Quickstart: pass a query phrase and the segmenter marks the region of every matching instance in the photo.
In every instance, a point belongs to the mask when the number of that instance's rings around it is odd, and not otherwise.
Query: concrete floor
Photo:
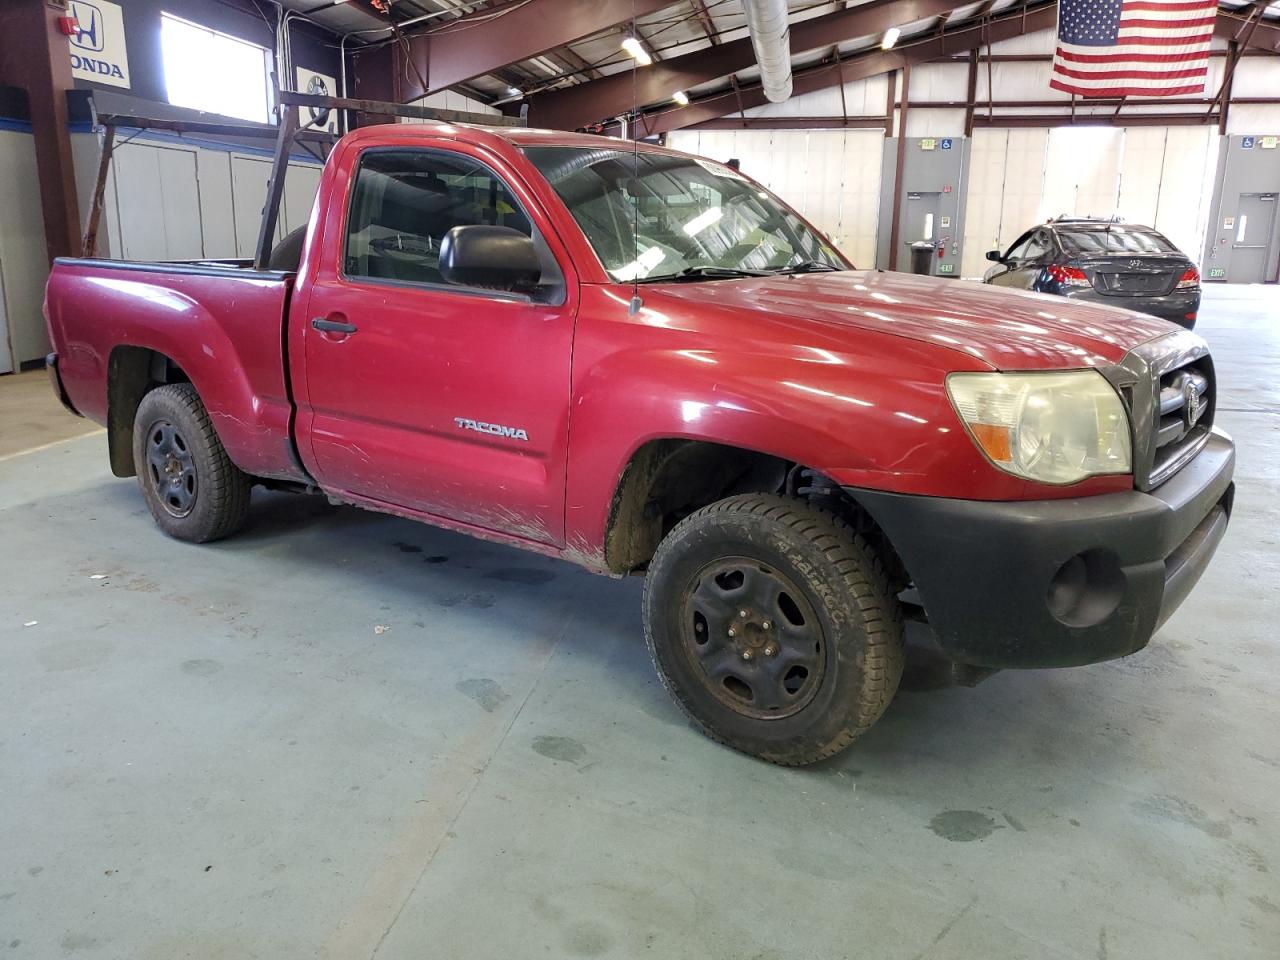
[[[69,415],[54,397],[47,372],[42,369],[23,373],[0,376],[0,459],[102,430],[97,423]]]
[[[1267,958],[1280,957],[1280,605],[1280,298],[1277,291],[1213,289],[1203,314],[1203,331],[1215,347],[1223,391],[1220,421],[1239,441],[1237,513],[1218,557],[1196,592],[1145,652],[1123,661],[1067,671],[999,674],[975,689],[937,689],[920,659],[883,722],[837,761],[803,772],[769,767],[714,745],[688,728],[655,681],[641,641],[638,580],[611,583],[567,565],[311,499],[256,494],[250,531],[221,545],[191,548],[154,530],[133,483],[110,478],[101,435],[0,461],[0,957],[454,959],[539,957],[874,958],[878,960],[1046,958]]]

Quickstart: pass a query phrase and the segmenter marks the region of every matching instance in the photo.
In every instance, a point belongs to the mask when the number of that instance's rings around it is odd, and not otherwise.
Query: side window
[[[1009,249],[1006,253],[1003,259],[1007,261],[1016,261],[1026,258],[1026,252],[1030,244],[1034,234],[1028,233],[1019,238]]]
[[[421,150],[372,150],[362,155],[349,208],[342,270],[347,277],[365,277],[424,283],[443,283],[438,264],[440,243],[446,233],[455,226],[479,224],[507,226],[531,236],[531,224],[503,182],[479,162],[463,155]]]
[[[1023,256],[1026,260],[1038,260],[1046,255],[1050,250],[1050,242],[1047,234],[1043,231],[1038,231],[1032,238],[1028,244]]]

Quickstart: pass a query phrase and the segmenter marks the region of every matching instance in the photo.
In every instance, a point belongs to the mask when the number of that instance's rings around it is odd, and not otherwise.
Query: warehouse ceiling
[[[653,0],[599,1],[590,6],[607,25],[585,36],[578,35],[584,4],[571,0],[471,0],[283,0],[285,6],[335,32],[349,35],[351,47],[393,43],[423,45],[433,53],[447,48],[451,60],[481,65],[485,72],[440,84],[492,104],[528,101],[534,122],[576,126],[585,118],[598,121],[615,112],[616,98],[594,96],[609,89],[608,77],[630,71],[633,60],[619,44],[631,31],[630,11],[637,9],[635,32],[657,65],[668,64],[661,83],[682,81],[659,98],[681,88],[693,100],[739,93],[758,81],[753,59],[736,56],[723,48],[749,36],[742,0],[686,0],[665,4]],[[792,65],[797,74],[876,55],[888,25],[900,29],[896,50],[917,49],[924,60],[935,50],[947,50],[947,37],[962,31],[969,44],[956,43],[956,50],[973,49],[974,31],[1003,20],[1003,37],[1042,28],[1056,4],[1045,0],[986,0],[964,4],[921,0],[867,0],[840,2],[790,0]],[[1218,5],[1222,21],[1217,35],[1227,38],[1250,29],[1248,17],[1261,18],[1248,36],[1250,45],[1280,53],[1280,4],[1243,0],[1225,0]],[[563,28],[551,32],[550,46],[505,64],[493,55],[494,46],[529,28],[530,13],[537,13],[544,31],[548,17]],[[638,106],[653,106],[658,101],[641,93]],[[440,55],[420,54],[418,58],[430,65]],[[1010,29],[1014,17],[1024,18],[1021,30]],[[685,70],[683,65],[703,61],[702,69]],[[433,65],[428,77],[436,90]]]

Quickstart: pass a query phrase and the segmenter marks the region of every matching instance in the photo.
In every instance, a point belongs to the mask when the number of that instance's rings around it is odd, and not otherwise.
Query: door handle
[[[351,334],[356,332],[358,328],[355,324],[318,317],[312,319],[311,324],[317,331],[336,333]]]

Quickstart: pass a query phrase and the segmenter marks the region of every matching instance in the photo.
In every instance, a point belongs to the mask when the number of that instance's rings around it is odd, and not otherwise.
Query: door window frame
[[[520,199],[507,178],[502,176],[487,162],[469,153],[432,146],[376,145],[360,149],[353,162],[347,188],[347,196],[339,231],[339,250],[336,260],[336,275],[342,282],[357,285],[386,286],[447,293],[545,306],[563,306],[567,301],[566,272],[550,247],[530,210]],[[556,272],[555,283],[545,287],[545,292],[526,293],[442,282],[416,281],[348,274],[346,270],[346,250],[360,176],[366,157],[386,153],[409,153],[465,159],[484,170],[505,189],[507,196],[529,223],[533,240],[545,272],[547,265],[554,265]]]
[[[1025,232],[1012,243],[1003,256],[1002,261],[1006,266],[1025,260],[1025,256],[1019,256],[1015,257],[1014,253],[1021,247],[1030,243],[1034,236],[1035,228]]]

